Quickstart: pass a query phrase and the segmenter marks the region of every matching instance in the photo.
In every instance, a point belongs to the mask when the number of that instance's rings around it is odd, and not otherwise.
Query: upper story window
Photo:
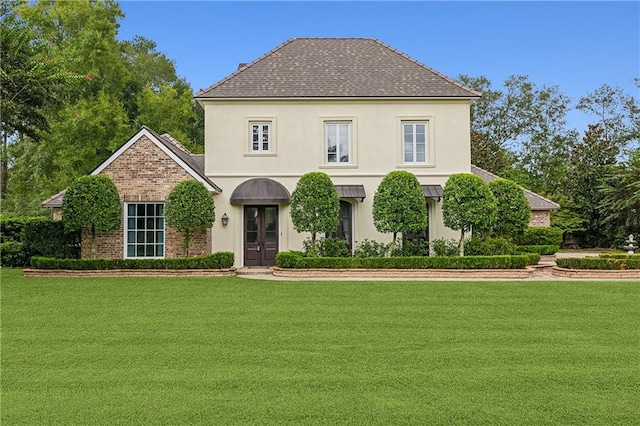
[[[402,124],[403,138],[403,163],[423,164],[427,164],[427,122],[405,122]]]
[[[343,122],[339,123],[325,123],[326,144],[325,148],[326,156],[325,160],[329,164],[345,164],[350,163],[351,127],[351,123]]]
[[[251,140],[250,143],[251,148],[251,152],[269,152],[272,150],[271,145],[271,122],[251,122],[250,125],[250,136]]]

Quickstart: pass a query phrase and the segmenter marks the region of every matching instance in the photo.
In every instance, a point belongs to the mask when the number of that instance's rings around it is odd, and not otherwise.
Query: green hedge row
[[[227,269],[233,267],[234,255],[230,252],[220,252],[209,255],[196,257],[153,259],[61,259],[38,257],[31,257],[31,266],[37,269],[56,269],[79,270],[102,270],[125,269]]]
[[[628,258],[635,259],[640,259],[640,254],[636,254],[629,256],[628,254],[620,253],[610,253],[606,254],[600,254],[599,257],[602,258],[624,259],[630,259]]]
[[[558,252],[560,245],[524,245],[517,247],[517,251],[521,253],[537,253],[541,255],[552,255]]]
[[[519,245],[561,245],[563,241],[563,231],[560,229],[552,227],[527,227],[524,232],[523,235],[518,238],[516,242]]]
[[[640,269],[640,259],[636,258],[627,259],[607,258],[575,258],[557,259],[556,263],[560,268],[577,269],[606,270],[619,270]]]
[[[522,269],[529,265],[538,263],[540,256],[532,253],[512,256],[506,255],[491,256],[437,257],[400,257],[378,258],[355,258],[305,257],[298,253],[286,252],[279,252],[276,257],[276,265],[281,268],[302,269],[318,268],[337,269],[356,269],[360,268],[373,269]]]

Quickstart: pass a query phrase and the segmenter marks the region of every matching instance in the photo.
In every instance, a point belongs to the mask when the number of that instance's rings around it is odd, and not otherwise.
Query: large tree
[[[393,243],[395,247],[397,233],[414,232],[426,229],[427,215],[425,199],[418,181],[414,175],[407,171],[396,170],[387,174],[380,183],[374,196],[372,213],[375,227],[380,233],[393,233]]]
[[[495,220],[497,207],[495,198],[488,186],[480,177],[468,173],[452,174],[447,181],[443,193],[443,219],[445,226],[460,231],[459,250],[459,255],[464,256],[464,241],[465,233],[469,232],[475,227],[488,230]]]
[[[339,195],[329,176],[322,172],[309,172],[300,178],[291,197],[290,214],[294,228],[298,232],[311,232],[311,253],[317,253],[316,235],[320,232],[328,233],[336,230],[339,220]]]
[[[80,177],[74,181],[65,193],[62,206],[62,216],[65,229],[70,231],[85,230],[91,237],[91,252],[92,258],[96,258],[96,234],[117,229],[121,225],[122,215],[120,200],[116,186],[107,175],[90,175]]]

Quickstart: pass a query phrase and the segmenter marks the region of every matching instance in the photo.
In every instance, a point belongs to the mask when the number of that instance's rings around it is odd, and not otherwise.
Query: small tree
[[[469,232],[473,228],[488,229],[495,219],[497,207],[495,198],[483,180],[478,176],[468,173],[452,174],[445,184],[443,195],[443,217],[445,226],[455,230],[460,230],[459,252],[460,256],[464,256],[464,240],[465,232]]]
[[[339,196],[331,180],[327,174],[322,172],[311,172],[302,176],[298,182],[291,198],[290,215],[296,232],[311,232],[311,254],[315,253],[317,248],[316,237],[317,232],[332,232],[337,228],[339,220]]]
[[[121,224],[121,204],[117,189],[111,179],[105,175],[91,175],[79,177],[75,180],[65,193],[62,205],[63,222],[66,229],[70,231],[86,230],[91,236],[91,257],[96,258],[96,237],[97,233],[118,229]]]
[[[505,179],[500,178],[492,180],[488,183],[488,187],[496,199],[497,209],[496,219],[491,228],[492,233],[497,236],[510,238],[514,238],[522,234],[529,224],[531,215],[531,209],[522,189],[512,181]]]
[[[215,205],[213,196],[204,186],[201,182],[194,180],[186,180],[176,185],[169,195],[165,208],[165,219],[167,224],[182,233],[183,237],[182,246],[185,256],[189,256],[189,247],[192,236],[198,232],[204,232],[206,228],[211,227],[215,220]]]
[[[378,186],[373,202],[373,218],[376,229],[383,233],[393,233],[393,244],[395,247],[397,232],[414,232],[426,229],[427,215],[425,199],[418,181],[412,173],[398,170],[388,173]]]

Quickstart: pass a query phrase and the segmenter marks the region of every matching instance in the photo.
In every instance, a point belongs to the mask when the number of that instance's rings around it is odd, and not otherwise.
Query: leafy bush
[[[24,248],[24,244],[20,242],[12,241],[8,241],[0,243],[0,265],[8,267],[22,267],[28,264],[28,257]]]
[[[520,245],[555,245],[560,246],[562,243],[563,231],[557,228],[551,227],[528,227],[524,232],[524,234],[516,240],[516,243]]]
[[[458,256],[459,252],[458,246],[458,242],[454,240],[437,239],[431,242],[431,247],[433,251],[436,256]]]
[[[366,258],[385,257],[388,251],[389,245],[372,240],[365,239],[361,242],[356,242],[356,246],[354,250],[354,257],[361,258]]]
[[[37,216],[33,217],[27,216],[22,216],[12,217],[2,216],[0,219],[0,242],[14,241],[19,242],[23,241],[22,234],[24,228],[26,224],[34,222],[51,221],[52,219],[42,216]]]
[[[560,268],[577,269],[604,270],[609,270],[640,269],[640,259],[634,258],[627,259],[607,258],[598,258],[595,257],[591,258],[571,258],[557,259],[556,263]]]
[[[276,265],[282,268],[293,268],[302,269],[317,268],[340,269],[355,269],[359,268],[376,269],[520,269],[526,267],[534,258],[539,256],[534,254],[528,255],[502,256],[476,256],[426,257],[422,256],[416,257],[396,257],[356,258],[303,257],[290,253],[285,252],[277,254]]]
[[[501,255],[510,255],[516,253],[516,245],[504,238],[497,237],[495,238],[487,238],[483,239],[473,238],[466,243],[465,242],[466,249],[466,253],[470,255],[484,256]]]
[[[497,178],[489,182],[488,185],[496,200],[497,206],[497,214],[495,222],[490,227],[491,232],[495,235],[504,237],[522,234],[530,221],[531,211],[528,200],[527,200],[521,187],[509,180],[501,178]]]
[[[303,243],[303,252],[305,256],[337,257],[350,257],[351,255],[347,244],[345,240],[338,238],[320,238],[315,240],[315,248],[312,238],[306,238]]]
[[[395,246],[391,251],[391,257],[401,257],[424,256],[429,256],[429,241],[422,239],[418,239],[414,240],[403,240],[401,246]]]
[[[602,258],[624,259],[630,259],[628,258],[635,259],[640,259],[640,254],[636,254],[629,256],[628,254],[618,253],[609,253],[605,254],[600,254],[599,257]]]
[[[40,257],[32,257],[31,262],[31,266],[38,269],[57,269],[80,270],[103,270],[126,269],[227,269],[232,267],[234,259],[233,253],[229,252],[220,252],[209,255],[194,257],[155,259],[59,259]]]
[[[556,253],[559,249],[559,245],[525,245],[521,246],[517,246],[517,251],[521,253],[537,253],[541,255],[552,255]]]

